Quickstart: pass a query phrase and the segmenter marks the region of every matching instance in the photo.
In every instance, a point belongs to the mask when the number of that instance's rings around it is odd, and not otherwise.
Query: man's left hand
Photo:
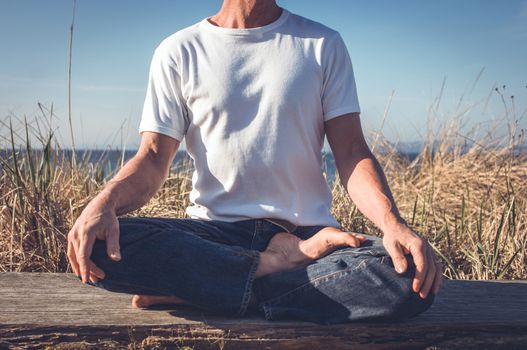
[[[404,273],[408,267],[408,263],[405,255],[410,254],[413,258],[416,267],[416,271],[412,286],[414,292],[418,292],[421,298],[425,299],[431,291],[435,295],[440,288],[443,282],[443,278],[442,274],[443,266],[437,259],[429,243],[419,236],[406,225],[402,225],[395,230],[384,232],[383,243],[385,247],[392,259],[395,268],[398,273]]]

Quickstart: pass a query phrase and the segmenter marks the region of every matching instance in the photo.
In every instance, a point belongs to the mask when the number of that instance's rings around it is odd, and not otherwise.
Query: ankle
[[[281,271],[281,264],[279,256],[274,251],[265,250],[267,251],[260,252],[260,259],[259,264],[255,273],[256,278],[266,275]]]
[[[277,251],[270,249],[268,249],[260,253],[260,262],[256,272],[256,277],[261,277],[265,275],[274,273],[278,272],[282,272],[294,269],[298,267],[304,266],[308,264],[314,260],[302,254],[288,254],[284,251]]]

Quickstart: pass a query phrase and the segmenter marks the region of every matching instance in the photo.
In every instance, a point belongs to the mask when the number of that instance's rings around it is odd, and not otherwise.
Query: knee
[[[394,318],[400,319],[404,319],[414,317],[424,312],[429,309],[432,305],[435,298],[433,294],[429,293],[425,299],[421,298],[418,293],[414,293],[412,289],[403,299],[403,301],[398,309],[394,314]]]
[[[390,300],[385,317],[392,320],[410,318],[418,315],[430,308],[434,301],[434,295],[431,293],[424,299],[420,297],[418,293],[414,292],[412,287],[415,274],[415,266],[410,257],[407,271],[403,274],[396,273],[391,262],[390,258],[387,266],[390,270],[385,272],[390,274],[389,282],[390,290],[389,300]]]

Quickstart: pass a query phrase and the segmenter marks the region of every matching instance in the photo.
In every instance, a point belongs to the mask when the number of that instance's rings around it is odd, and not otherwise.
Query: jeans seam
[[[332,276],[335,278],[337,278],[336,274],[340,274],[338,277],[347,273],[358,270],[364,267],[367,263],[368,259],[363,259],[358,265],[352,268],[349,267],[343,270],[338,271],[327,274],[319,277],[293,289],[279,296],[273,298],[269,300],[262,302],[263,307],[264,307],[271,303],[276,303],[290,295],[302,290],[310,286],[315,287],[314,283],[319,280],[325,278]]]
[[[262,305],[262,309],[264,313],[264,318],[269,321],[273,320],[271,308],[266,305]]]
[[[272,320],[272,316],[271,311],[266,305],[263,304],[265,303],[260,301],[264,298],[262,298],[262,292],[260,287],[259,289],[259,285],[258,283],[261,279],[257,280],[254,286],[254,291],[256,299],[257,305],[257,307],[263,311],[264,317],[267,320]]]
[[[250,268],[246,285],[244,293],[242,297],[242,301],[239,309],[236,316],[243,316],[247,310],[252,292],[252,288],[254,283],[256,271],[260,260],[260,254],[258,251],[254,251],[254,255],[253,262]]]
[[[350,254],[356,256],[360,256],[377,257],[381,257],[386,256],[386,254],[379,252],[381,253],[375,253],[372,251],[352,252],[354,251],[344,251],[340,252],[338,250],[330,254],[333,256],[344,255]]]

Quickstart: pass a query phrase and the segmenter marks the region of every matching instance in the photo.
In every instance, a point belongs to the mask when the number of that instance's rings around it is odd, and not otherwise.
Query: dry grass
[[[400,211],[409,224],[430,241],[446,267],[445,275],[450,278],[465,279],[527,279],[527,155],[514,153],[509,146],[482,147],[477,144],[462,152],[459,148],[446,147],[447,141],[442,139],[436,152],[427,147],[412,162],[394,151],[378,157],[385,170]],[[334,186],[334,213],[348,229],[378,233],[375,227],[356,212],[340,183]]]
[[[457,123],[444,127],[432,136],[422,152],[413,161],[406,158],[380,136],[375,136],[377,155],[384,168],[402,214],[413,227],[430,241],[445,263],[447,277],[466,279],[527,279],[527,159],[525,154],[516,152],[518,146],[526,145],[523,135],[505,116],[494,130],[508,128],[508,138],[492,138],[493,133],[474,132],[469,135],[460,136],[461,129]],[[0,159],[0,271],[68,271],[65,241],[67,232],[82,209],[108,179],[103,177],[105,164],[101,162],[92,164],[82,160],[75,162],[65,158],[51,131],[43,132],[40,124],[22,122],[18,125],[8,127],[7,144],[10,148]],[[172,170],[162,190],[146,206],[130,215],[166,216],[183,217],[190,186],[189,165]],[[358,213],[338,182],[334,187],[334,214],[346,229],[377,233],[375,228]],[[31,141],[39,143],[40,152],[32,152]],[[22,150],[15,144],[25,144]],[[51,115],[52,111],[42,110]]]

